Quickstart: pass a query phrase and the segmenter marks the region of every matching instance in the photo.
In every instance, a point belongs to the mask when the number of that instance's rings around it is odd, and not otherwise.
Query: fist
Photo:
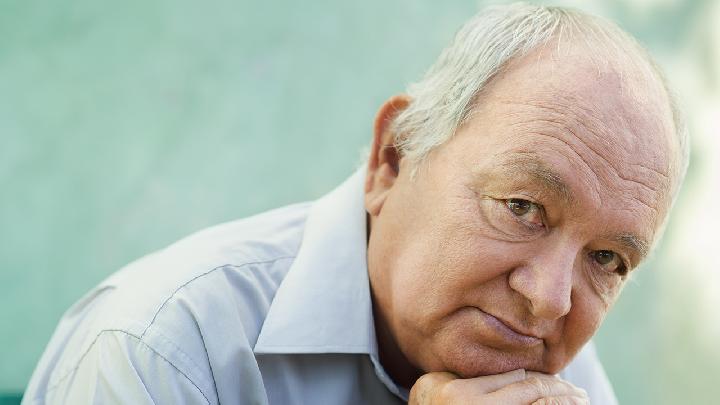
[[[585,391],[555,376],[520,369],[502,374],[478,377],[469,379],[461,379],[451,373],[445,372],[436,372],[425,374],[416,381],[411,390],[408,405],[414,405],[475,404],[479,405],[492,404],[524,405],[551,404],[555,405],[572,404],[589,404],[589,400]]]

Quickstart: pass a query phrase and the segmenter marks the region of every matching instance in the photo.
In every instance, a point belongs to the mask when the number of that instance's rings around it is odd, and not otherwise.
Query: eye
[[[627,275],[627,268],[624,262],[620,256],[616,253],[612,251],[606,250],[598,250],[590,253],[592,259],[606,271],[610,273],[616,273],[622,276]]]
[[[542,210],[542,206],[527,200],[521,199],[508,199],[505,203],[507,207],[512,213],[514,215],[524,221],[534,225],[541,226],[543,225]]]

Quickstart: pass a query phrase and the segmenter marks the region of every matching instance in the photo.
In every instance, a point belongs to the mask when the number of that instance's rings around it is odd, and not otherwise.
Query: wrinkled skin
[[[663,88],[644,73],[619,63],[598,66],[585,50],[575,47],[560,55],[541,50],[512,62],[476,99],[476,111],[450,140],[432,151],[412,178],[412,164],[394,147],[388,123],[410,101],[404,96],[393,97],[379,111],[368,169],[365,204],[369,215],[368,265],[382,363],[397,382],[409,388],[425,372],[447,371],[464,378],[498,374],[521,368],[551,374],[559,372],[595,333],[624,285],[626,274],[638,265],[655,238],[669,207],[674,151],[672,117]]]

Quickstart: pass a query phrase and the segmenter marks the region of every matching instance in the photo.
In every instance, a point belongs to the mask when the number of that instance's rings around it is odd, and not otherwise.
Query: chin
[[[552,367],[544,362],[542,352],[533,351],[511,352],[499,350],[491,347],[472,345],[454,345],[452,349],[444,351],[440,357],[441,370],[426,370],[430,371],[449,371],[463,378],[472,378],[480,376],[500,374],[518,369],[523,369],[551,374],[557,373],[563,367]]]

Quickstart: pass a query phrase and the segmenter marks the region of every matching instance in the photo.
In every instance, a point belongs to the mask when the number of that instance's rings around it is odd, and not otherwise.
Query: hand
[[[434,372],[423,375],[416,381],[411,390],[408,405],[426,405],[463,404],[483,405],[488,404],[531,405],[553,404],[557,405],[570,404],[589,404],[589,400],[585,391],[555,376],[536,372],[526,372],[523,368],[502,374],[478,377],[469,379],[461,379],[452,373],[444,372]]]

